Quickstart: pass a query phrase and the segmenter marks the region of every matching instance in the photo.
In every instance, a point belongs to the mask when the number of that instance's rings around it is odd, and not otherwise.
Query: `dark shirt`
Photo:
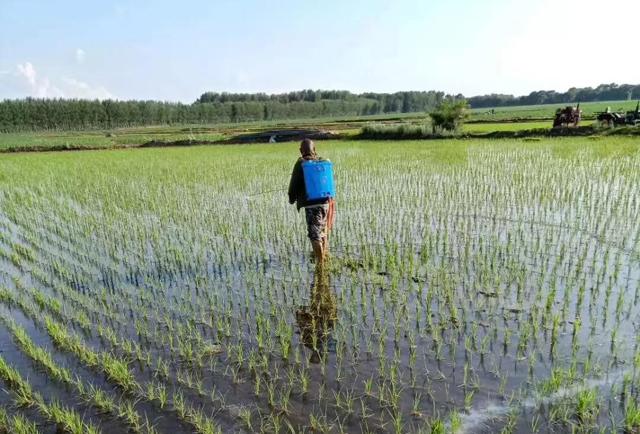
[[[324,161],[324,159],[316,156],[317,157],[302,157],[297,160],[293,168],[288,191],[289,201],[290,205],[296,203],[297,209],[312,205],[321,204],[329,202],[329,198],[325,198],[314,200],[307,200],[306,187],[305,187],[302,163],[306,160]]]

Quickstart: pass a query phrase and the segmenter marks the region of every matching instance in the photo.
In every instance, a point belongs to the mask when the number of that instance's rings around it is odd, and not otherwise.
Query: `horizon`
[[[334,91],[338,92],[343,91],[349,92],[356,97],[366,93],[385,94],[390,95],[398,93],[410,92],[443,92],[437,89],[418,90],[408,89],[389,92],[379,92],[365,91],[356,93],[347,89],[294,89],[278,93],[258,92],[207,91],[203,91],[192,101],[185,101],[169,100],[146,98],[127,98],[109,97],[105,98],[87,97],[61,96],[40,96],[26,95],[15,98],[4,98],[0,97],[0,101],[20,100],[29,99],[49,99],[99,101],[109,100],[122,102],[133,101],[149,101],[161,103],[176,104],[193,104],[197,103],[200,96],[206,93],[253,95],[263,94],[270,96],[307,91],[309,90],[318,92],[327,91]],[[580,89],[584,89],[573,86],[567,89],[541,89],[533,90],[525,94],[518,95],[495,92],[479,95],[461,95],[466,99],[470,99],[485,96],[495,95],[512,96],[515,98],[525,97],[535,92],[550,92],[563,93],[573,88]],[[640,84],[624,83],[601,83],[595,86],[587,86],[587,88],[595,89],[602,85],[615,85],[619,86],[630,85],[637,86]],[[581,101],[585,103],[600,103],[605,102],[626,101],[622,99],[608,99],[606,100]],[[536,105],[552,105],[563,104],[566,102],[550,102]],[[462,94],[458,93],[445,93],[446,96],[454,97]],[[636,100],[636,98],[627,98],[626,100]]]
[[[543,90],[565,91],[571,88],[596,87],[602,83],[635,84],[640,63],[620,41],[633,41],[636,36],[634,18],[640,15],[640,4],[631,0],[618,1],[616,11],[602,9],[595,0],[570,0],[557,4],[551,0],[523,1],[492,0],[479,5],[469,0],[457,0],[448,4],[425,4],[416,0],[387,4],[381,1],[354,3],[325,2],[321,5],[286,1],[276,7],[253,1],[243,3],[192,1],[177,5],[164,1],[149,5],[126,1],[110,2],[105,5],[88,5],[76,0],[51,4],[42,0],[26,3],[12,0],[4,3],[0,17],[0,100],[26,97],[139,100],[192,103],[204,92],[278,94],[306,89],[347,90],[355,94],[366,92],[438,91],[469,97],[492,94],[520,96]]]

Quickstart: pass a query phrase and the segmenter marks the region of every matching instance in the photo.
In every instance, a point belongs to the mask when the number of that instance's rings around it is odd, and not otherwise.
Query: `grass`
[[[468,133],[488,133],[498,131],[516,131],[538,129],[546,129],[551,128],[551,122],[547,121],[524,121],[520,122],[489,123],[468,123],[463,126],[463,132]]]
[[[0,134],[0,150],[27,150],[31,149],[50,150],[115,148],[141,145],[153,141],[163,142],[186,141],[207,141],[214,142],[222,140],[225,136],[217,131],[192,133],[188,131],[184,132],[184,127],[176,128],[167,127],[147,130],[133,129],[125,129],[114,132],[58,132],[36,133],[20,133]]]
[[[472,432],[478,420],[500,432],[516,432],[519,426],[561,431],[572,427],[626,429],[636,423],[634,406],[608,406],[624,379],[624,394],[633,400],[638,381],[622,360],[639,360],[633,318],[637,318],[640,227],[637,220],[640,155],[636,141],[628,137],[542,138],[537,141],[483,139],[387,142],[342,140],[319,143],[319,153],[335,162],[339,189],[338,219],[331,237],[332,257],[325,273],[318,273],[310,261],[303,216],[288,205],[285,191],[298,144],[277,144],[4,155],[0,162],[0,301],[4,323],[21,350],[57,383],[73,388],[94,406],[132,426],[145,426],[144,415],[133,407],[137,401],[202,433],[248,429],[255,432],[300,431]],[[54,357],[62,353],[125,394],[122,402],[87,382],[79,382]],[[25,323],[34,325],[55,347],[40,346]]]

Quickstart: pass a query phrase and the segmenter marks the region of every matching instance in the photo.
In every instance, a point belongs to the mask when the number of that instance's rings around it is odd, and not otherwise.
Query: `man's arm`
[[[290,180],[288,191],[289,201],[290,204],[294,204],[298,196],[298,190],[300,183],[302,174],[301,167],[301,162],[299,159],[294,165]]]

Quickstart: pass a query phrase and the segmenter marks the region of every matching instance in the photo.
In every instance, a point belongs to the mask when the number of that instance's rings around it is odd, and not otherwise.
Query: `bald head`
[[[301,142],[300,147],[300,152],[303,157],[315,157],[316,155],[315,145],[313,141],[310,139],[306,138]]]

